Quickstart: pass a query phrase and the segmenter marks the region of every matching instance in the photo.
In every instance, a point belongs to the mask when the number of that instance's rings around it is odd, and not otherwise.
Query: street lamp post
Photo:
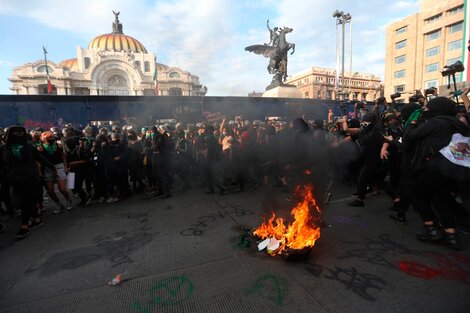
[[[342,81],[341,86],[341,91],[343,94],[345,84],[344,69],[344,65],[345,61],[344,57],[345,47],[345,24],[350,22],[350,33],[351,33],[351,15],[342,11],[337,10],[333,12],[333,17],[336,18],[336,26],[341,25],[342,31],[341,38],[342,36],[341,53],[342,62],[341,73],[341,77]],[[338,65],[339,60],[338,56],[339,52],[338,37],[336,42],[337,68],[337,72],[338,72]],[[351,49],[350,53],[351,55],[350,66],[352,66],[352,33],[350,35],[351,45]],[[337,81],[335,85],[335,91],[338,92],[338,81]],[[337,80],[338,80],[338,73],[336,74]],[[337,37],[338,35],[338,28],[337,30]],[[352,71],[352,67],[351,69],[350,71]]]

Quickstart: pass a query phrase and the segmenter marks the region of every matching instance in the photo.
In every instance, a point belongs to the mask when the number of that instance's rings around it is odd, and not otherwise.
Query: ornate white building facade
[[[155,95],[154,71],[157,66],[158,95],[196,96],[205,94],[208,90],[200,84],[199,77],[179,68],[157,63],[155,54],[149,53],[143,45],[136,39],[123,33],[122,26],[118,18],[119,13],[115,14],[112,33],[97,36],[89,43],[88,48],[77,47],[77,58],[64,60],[58,64],[47,60],[47,67],[50,79],[53,86],[52,94],[65,95]],[[18,95],[26,95],[47,94],[46,60],[40,60],[35,62],[22,65],[13,69],[12,77],[8,79],[12,82],[11,90]]]

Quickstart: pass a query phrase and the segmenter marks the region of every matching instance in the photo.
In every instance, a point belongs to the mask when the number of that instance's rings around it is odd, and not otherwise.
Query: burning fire
[[[273,212],[270,219],[253,231],[253,234],[262,239],[271,238],[275,238],[281,242],[279,248],[272,252],[273,255],[282,253],[285,249],[298,250],[308,247],[313,247],[316,241],[320,236],[320,228],[318,225],[321,213],[320,209],[317,205],[312,193],[313,188],[312,185],[306,185],[302,190],[299,185],[295,193],[302,195],[302,200],[292,209],[291,214],[294,218],[294,222],[286,226],[283,218],[277,218]],[[316,212],[314,217],[310,212],[310,208]]]

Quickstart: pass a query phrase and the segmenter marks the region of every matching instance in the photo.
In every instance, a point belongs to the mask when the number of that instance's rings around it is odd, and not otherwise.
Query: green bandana
[[[11,146],[13,155],[17,158],[21,158],[23,153],[23,151],[24,145],[14,144]]]
[[[57,145],[55,144],[43,143],[43,146],[46,151],[50,154],[54,154],[55,153],[57,149]]]
[[[412,113],[406,122],[404,126],[405,129],[410,125],[412,121],[417,121],[422,113],[423,111],[423,109],[417,109]]]

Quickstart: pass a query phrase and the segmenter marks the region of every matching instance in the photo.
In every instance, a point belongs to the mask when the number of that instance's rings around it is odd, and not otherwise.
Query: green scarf
[[[55,144],[43,143],[43,146],[46,151],[50,154],[54,154],[57,150],[57,145]]]
[[[405,129],[410,125],[412,121],[417,121],[421,115],[423,111],[423,109],[417,109],[412,113],[406,122],[404,126]]]
[[[12,144],[11,147],[13,155],[17,158],[21,158],[23,154],[23,151],[24,145],[16,144]]]

